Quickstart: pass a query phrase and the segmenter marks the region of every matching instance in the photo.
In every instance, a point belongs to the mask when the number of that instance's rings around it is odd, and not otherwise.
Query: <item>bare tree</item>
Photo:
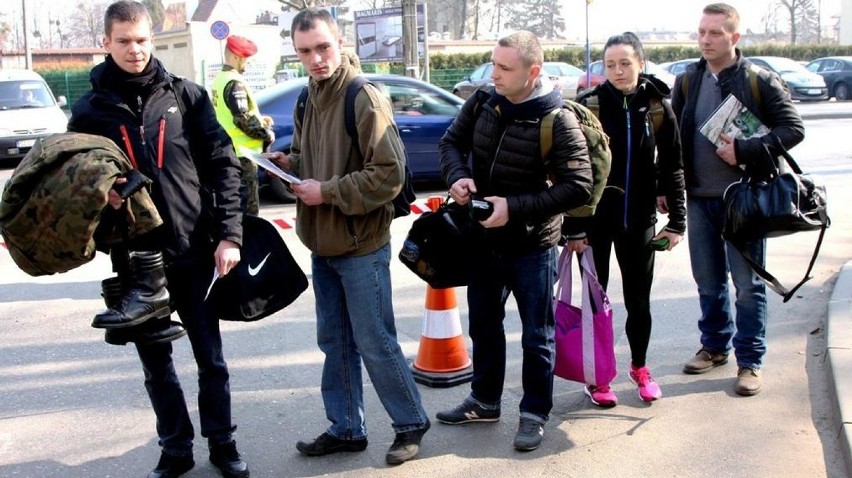
[[[559,0],[517,0],[517,5],[510,14],[508,24],[509,27],[516,30],[526,30],[530,31],[540,38],[552,39],[560,37],[565,29],[565,23],[560,11],[559,4]]]
[[[101,41],[104,34],[104,23],[103,19],[106,8],[106,4],[102,2],[90,2],[80,1],[70,15],[69,20],[70,25],[68,33],[72,44],[83,47],[96,47],[101,46]]]
[[[157,25],[161,23],[165,14],[165,9],[162,0],[142,0],[142,2],[146,7],[152,20],[153,25]]]
[[[786,10],[790,29],[790,43],[795,45],[800,43],[800,37],[806,41],[809,37],[818,38],[819,34],[818,16],[819,14],[813,0],[776,0],[776,7]]]

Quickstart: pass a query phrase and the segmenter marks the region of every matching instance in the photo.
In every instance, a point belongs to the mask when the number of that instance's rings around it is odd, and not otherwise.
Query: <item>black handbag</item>
[[[210,292],[210,298],[215,301],[218,319],[229,321],[256,321],[281,310],[291,303],[308,288],[307,277],[296,262],[274,225],[258,216],[245,215],[243,219],[243,240],[240,262],[230,273],[216,281]]]
[[[398,256],[402,263],[432,287],[438,289],[464,286],[468,284],[470,272],[474,264],[476,247],[484,229],[471,215],[470,208],[454,202],[444,202],[436,211],[424,213],[414,221]]]
[[[826,228],[831,225],[827,212],[827,197],[824,185],[817,184],[811,176],[803,173],[793,158],[776,139],[781,154],[776,165],[768,146],[764,145],[767,159],[772,165],[769,175],[760,178],[755,175],[745,177],[729,186],[724,193],[726,216],[723,237],[737,248],[751,267],[767,284],[771,289],[784,297],[784,302],[788,301],[799,287],[812,278],[810,274],[819,252]],[[807,270],[802,280],[791,289],[787,289],[774,277],[744,251],[747,242],[815,230],[821,230]]]

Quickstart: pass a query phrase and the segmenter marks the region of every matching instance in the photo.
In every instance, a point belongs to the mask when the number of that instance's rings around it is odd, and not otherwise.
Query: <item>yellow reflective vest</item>
[[[238,127],[234,124],[233,115],[227,105],[224,96],[225,87],[232,81],[243,82],[242,76],[235,70],[221,70],[214,79],[212,99],[216,115],[219,122],[231,138],[238,156],[239,156],[239,146],[243,146],[257,153],[263,152],[263,140],[252,138],[247,135]],[[260,113],[256,103],[249,88],[246,85],[245,89],[248,103],[248,113],[259,117]]]

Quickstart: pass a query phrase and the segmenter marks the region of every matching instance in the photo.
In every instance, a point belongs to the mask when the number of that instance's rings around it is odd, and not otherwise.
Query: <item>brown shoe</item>
[[[684,365],[683,372],[687,374],[702,374],[716,367],[726,364],[728,360],[728,355],[725,353],[721,353],[702,347],[695,355],[693,358]]]
[[[746,367],[739,367],[734,389],[736,393],[742,396],[752,396],[757,394],[760,392],[762,385],[762,380],[760,370]]]

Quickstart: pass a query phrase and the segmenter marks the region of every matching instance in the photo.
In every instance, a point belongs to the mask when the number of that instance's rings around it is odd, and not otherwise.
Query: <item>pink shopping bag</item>
[[[609,384],[616,376],[617,370],[614,345],[611,304],[602,286],[598,282],[591,249],[589,246],[580,257],[579,262],[582,281],[582,292],[581,307],[571,304],[572,270],[572,254],[567,248],[563,249],[559,259],[559,272],[557,290],[555,301],[555,338],[556,346],[555,375],[565,379],[596,386]]]

